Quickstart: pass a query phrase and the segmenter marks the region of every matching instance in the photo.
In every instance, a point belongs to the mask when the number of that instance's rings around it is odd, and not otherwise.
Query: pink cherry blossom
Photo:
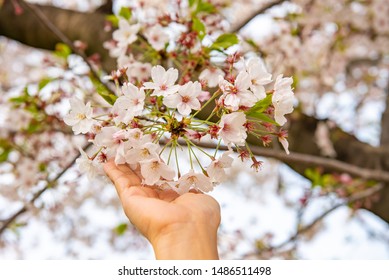
[[[150,28],[145,32],[145,36],[153,48],[158,51],[162,50],[169,41],[169,37],[165,30],[161,25],[157,24]]]
[[[276,79],[274,87],[274,92],[272,98],[272,102],[274,106],[274,113],[275,121],[281,126],[285,124],[287,120],[284,115],[292,112],[293,110],[294,94],[291,87],[293,81],[292,77],[284,78],[280,74]]]
[[[245,140],[247,137],[246,128],[243,126],[246,122],[246,115],[242,112],[234,112],[229,114],[224,114],[221,118],[219,125],[220,129],[218,133],[223,140],[227,145],[231,144],[244,145]]]
[[[72,130],[76,135],[81,133],[83,134],[88,133],[91,129],[95,122],[92,118],[93,112],[90,102],[85,105],[81,99],[75,97],[70,99],[71,111],[64,117],[64,121],[67,125],[72,126]]]
[[[174,85],[178,78],[178,69],[170,68],[166,71],[162,66],[158,65],[151,68],[151,75],[153,82],[148,82],[144,83],[144,89],[154,89],[152,96],[167,96],[177,92],[179,88],[179,85]]]
[[[206,81],[208,86],[211,87],[216,87],[218,84],[219,80],[219,76],[224,76],[224,72],[220,69],[215,67],[210,67],[205,69],[200,73],[199,78],[199,80],[203,80]]]
[[[212,182],[216,182],[217,183],[222,182],[225,177],[226,179],[226,173],[224,169],[227,168],[231,167],[233,160],[233,158],[229,156],[234,152],[232,151],[226,151],[228,152],[224,152],[220,158],[216,160],[213,160],[207,169],[208,176],[210,177]]]
[[[255,104],[258,99],[252,92],[248,90],[251,85],[250,77],[248,73],[242,70],[238,75],[236,79],[234,84],[232,84],[226,80],[219,76],[219,86],[223,92],[223,96],[221,97],[223,100],[225,105],[230,108],[234,111],[238,110],[240,106],[251,107]]]
[[[179,88],[178,93],[173,94],[169,95],[164,98],[163,102],[167,107],[172,108],[177,108],[180,114],[186,116],[190,114],[192,110],[199,110],[202,106],[197,98],[202,92],[200,82],[188,82]]]
[[[120,123],[128,124],[135,116],[139,115],[143,111],[144,105],[145,94],[143,89],[140,89],[130,83],[125,83],[122,87],[123,96],[121,96],[116,100],[114,105],[112,109],[112,113],[116,115],[115,120],[116,125]]]

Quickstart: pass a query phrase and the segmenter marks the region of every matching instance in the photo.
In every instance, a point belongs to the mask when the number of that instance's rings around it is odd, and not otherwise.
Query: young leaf
[[[199,39],[201,40],[205,37],[206,33],[205,25],[197,18],[193,18],[192,29],[192,30],[197,32],[198,34]]]
[[[63,43],[57,43],[55,47],[55,55],[62,58],[67,59],[68,56],[72,53],[71,48],[67,45]]]
[[[211,49],[216,50],[223,50],[228,48],[239,43],[239,40],[236,34],[228,33],[220,35],[210,47]]]
[[[130,20],[132,15],[132,12],[130,8],[126,7],[122,7],[119,12],[119,16],[125,18],[126,20]]]
[[[123,235],[127,229],[128,227],[129,226],[125,223],[123,223],[119,224],[117,227],[116,225],[115,232],[119,235]]]
[[[272,95],[270,94],[263,99],[258,101],[246,114],[248,116],[252,116],[252,114],[259,113],[261,113],[265,111],[272,103]]]
[[[106,17],[106,21],[110,22],[111,23],[113,27],[117,28],[119,23],[119,20],[117,16],[115,15],[107,15]]]
[[[91,81],[94,86],[95,87],[98,94],[106,100],[109,104],[113,105],[115,102],[117,98],[117,96],[109,92],[101,83],[101,82],[92,76],[90,76]]]
[[[267,123],[271,123],[271,124],[279,126],[280,125],[266,114],[258,112],[253,112],[255,113],[251,113],[248,117],[254,118],[265,122]]]
[[[50,83],[52,80],[51,78],[45,78],[41,80],[38,85],[39,91],[43,89],[46,85]]]

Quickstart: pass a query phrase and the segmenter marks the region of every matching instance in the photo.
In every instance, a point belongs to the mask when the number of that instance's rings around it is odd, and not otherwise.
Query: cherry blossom
[[[287,120],[284,115],[292,112],[293,110],[294,94],[291,87],[293,80],[291,77],[285,78],[281,75],[279,75],[276,80],[274,87],[274,92],[272,98],[272,102],[274,106],[274,115],[276,122],[280,125],[284,125]]]
[[[126,162],[130,164],[142,163],[142,162],[150,160],[158,160],[159,158],[158,152],[159,148],[159,145],[149,142],[147,142],[137,147],[134,147],[127,152],[125,156],[126,158]]]
[[[209,177],[208,177],[201,173],[195,173],[193,169],[188,172],[188,173],[184,175],[179,178],[177,186],[174,188],[173,186],[173,190],[180,194],[186,193],[192,188],[204,192],[208,192],[213,190],[213,185]]]
[[[228,152],[224,152],[220,158],[216,160],[213,160],[207,169],[208,176],[210,177],[212,182],[214,182],[218,183],[222,182],[225,177],[226,179],[226,173],[224,169],[227,168],[231,167],[232,164],[234,159],[229,156],[234,152],[232,151],[226,151]]]
[[[246,63],[246,70],[248,73],[251,80],[251,84],[250,88],[258,99],[259,100],[260,100],[266,97],[266,93],[265,90],[264,85],[268,84],[272,81],[271,77],[273,76],[269,73],[268,73],[263,62],[260,58],[256,57],[254,58],[250,58]]]
[[[199,82],[189,82],[179,88],[178,93],[173,94],[169,95],[164,98],[163,103],[170,108],[177,108],[179,113],[185,116],[190,114],[192,110],[196,110],[200,109],[201,105],[197,97],[202,93],[201,86]]]
[[[90,131],[95,122],[92,118],[93,112],[90,102],[85,105],[81,99],[75,97],[70,100],[71,110],[63,119],[66,124],[72,127],[73,132],[77,135],[78,134],[84,134]]]
[[[179,88],[179,85],[174,85],[178,78],[178,69],[170,68],[166,71],[162,66],[158,65],[151,68],[151,75],[153,82],[148,82],[144,83],[144,89],[154,89],[152,96],[167,96],[177,92]]]
[[[219,76],[219,86],[223,92],[223,96],[222,96],[224,104],[230,107],[234,111],[238,110],[240,106],[251,107],[255,104],[258,99],[256,97],[252,92],[248,90],[251,85],[250,77],[248,73],[242,70],[237,76],[234,84],[232,84],[226,80]]]
[[[101,166],[94,160],[89,158],[85,151],[80,148],[79,149],[81,157],[76,160],[76,162],[81,172],[87,174],[87,176],[89,180],[93,180],[98,175],[102,173]]]
[[[219,82],[219,76],[220,76],[224,77],[224,73],[221,69],[214,67],[208,67],[201,72],[198,79],[206,81],[208,86],[212,88],[217,86]]]
[[[128,131],[119,128],[114,126],[110,126],[108,127],[103,127],[100,132],[100,133],[95,136],[93,143],[99,147],[106,148],[107,152],[107,156],[110,158],[114,156],[116,164],[124,164],[126,161],[125,155],[130,146],[128,139]]]
[[[140,24],[136,24],[132,25],[126,20],[121,18],[120,20],[119,18],[119,29],[115,30],[112,35],[114,40],[117,41],[119,46],[126,46],[126,47],[130,44],[131,44],[137,40],[137,33],[139,32],[140,28]]]
[[[169,41],[169,37],[162,26],[158,24],[150,28],[145,32],[145,36],[153,48],[158,51],[162,50]]]
[[[242,112],[235,112],[228,114],[224,114],[221,118],[219,125],[220,129],[218,133],[223,140],[227,145],[232,144],[240,145],[244,145],[245,141],[247,137],[246,128],[243,126],[246,122],[246,115]]]
[[[164,179],[168,180],[172,180],[175,176],[175,171],[169,166],[163,162],[159,160],[152,159],[152,160],[145,161],[141,163],[141,174],[144,178],[143,183],[147,185],[153,185],[157,183],[160,179],[161,177]]]
[[[120,123],[128,124],[134,117],[138,115],[142,112],[144,108],[144,104],[145,94],[143,89],[140,89],[130,83],[125,83],[122,87],[123,96],[121,96],[116,100],[114,105],[112,109],[112,113],[116,115],[115,120],[116,125]]]

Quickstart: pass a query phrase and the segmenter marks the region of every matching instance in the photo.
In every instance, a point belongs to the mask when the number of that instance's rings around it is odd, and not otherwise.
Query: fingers
[[[121,195],[125,189],[130,187],[133,186],[137,186],[141,185],[141,180],[139,176],[135,174],[133,170],[126,165],[119,165],[117,166],[114,161],[108,161],[104,166],[104,170],[115,186],[119,195]]]

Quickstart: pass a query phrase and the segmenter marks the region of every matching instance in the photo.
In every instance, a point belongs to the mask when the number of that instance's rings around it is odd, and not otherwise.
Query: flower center
[[[183,96],[182,99],[183,104],[184,103],[188,103],[190,101],[190,97],[186,96]]]
[[[168,85],[162,84],[160,87],[161,90],[167,90],[168,87],[166,86]]]
[[[86,115],[84,114],[78,113],[77,115],[77,119],[82,120],[86,118]]]

